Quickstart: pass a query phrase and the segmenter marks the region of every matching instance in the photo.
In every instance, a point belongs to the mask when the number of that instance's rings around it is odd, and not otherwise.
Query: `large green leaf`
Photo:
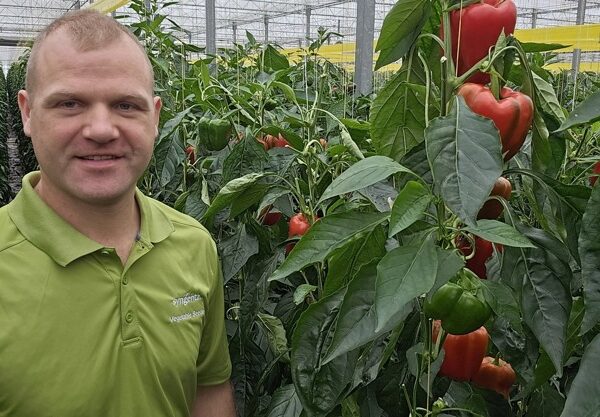
[[[288,346],[285,328],[284,328],[280,319],[268,314],[259,312],[257,316],[257,323],[263,328],[266,333],[272,353],[277,357],[281,357],[289,361]]]
[[[582,270],[581,271],[584,289],[585,313],[582,329],[583,334],[595,326],[600,320],[600,186],[594,186],[586,211],[583,216],[582,229],[579,238],[579,250],[581,261]]]
[[[411,171],[391,159],[387,157],[379,155],[360,160],[345,171],[332,182],[324,191],[319,202],[321,202],[329,198],[361,189],[374,184],[398,172],[406,172],[411,173]]]
[[[372,141],[380,155],[388,156],[398,161],[415,146],[423,141],[424,137],[425,121],[425,77],[423,71],[416,65],[409,71],[405,65],[383,88],[372,103],[370,116]]]
[[[488,241],[514,247],[536,247],[524,235],[510,225],[494,220],[479,220],[475,226],[465,228],[465,230]]]
[[[231,278],[237,274],[246,263],[250,257],[258,253],[259,249],[258,240],[253,236],[247,233],[245,225],[241,224],[235,234],[219,242],[220,253],[222,259],[224,283],[227,283]]]
[[[375,307],[375,296],[377,284],[377,262],[373,262],[361,269],[356,277],[350,282],[339,311],[335,329],[332,336],[332,340],[326,355],[322,363],[327,363],[339,356],[360,347],[397,327],[412,310],[412,305],[407,308],[408,304],[398,304],[396,310],[391,319],[387,321],[381,329],[376,330],[377,322]]]
[[[422,217],[425,210],[433,197],[427,188],[415,181],[409,181],[397,196],[393,206],[390,221],[389,236],[393,236],[398,233],[407,228]]]
[[[522,309],[524,321],[534,334],[550,358],[555,368],[561,372],[562,364],[566,342],[566,332],[569,314],[571,309],[571,296],[569,292],[564,286],[554,267],[549,264],[547,254],[543,249],[534,249],[529,251],[525,271],[525,277],[522,289]]]
[[[302,411],[302,406],[296,392],[293,383],[285,386],[278,388],[272,396],[268,412],[267,417],[299,417]]]
[[[600,363],[600,335],[596,335],[592,341],[587,347],[584,354],[577,374],[571,385],[561,417],[592,417],[597,415],[600,408],[600,384],[597,383],[600,376],[600,369],[597,364]]]
[[[600,120],[600,91],[596,91],[576,107],[563,122],[557,131],[562,131],[573,127],[585,124],[590,124]]]
[[[298,271],[311,264],[324,261],[334,251],[360,236],[371,231],[378,225],[387,220],[389,215],[385,213],[372,213],[346,212],[327,216],[316,222],[295,246],[284,262],[269,279],[269,281],[280,280],[292,273]]]
[[[275,71],[289,68],[289,62],[287,58],[283,54],[278,51],[271,45],[267,45],[265,50],[263,54],[263,63],[266,68],[269,68]]]
[[[344,287],[337,292],[320,300],[316,303],[310,305],[302,314],[296,325],[292,339],[291,372],[296,391],[305,411],[309,416],[318,417],[325,417],[344,397],[352,379],[356,362],[358,358],[355,352],[339,356],[328,364],[323,364],[321,359],[328,346],[336,315],[346,290]]]
[[[250,173],[262,172],[266,162],[268,161],[268,156],[262,145],[258,141],[251,137],[247,137],[235,145],[223,163],[223,181],[227,182]]]
[[[383,23],[376,47],[376,51],[380,51],[380,55],[377,61],[376,69],[380,68],[401,58],[408,52],[412,44],[421,31],[429,15],[431,8],[431,2],[426,0],[399,0],[388,13],[385,18]]]
[[[422,241],[421,245],[399,247],[389,252],[379,263],[377,269],[377,284],[375,296],[375,307],[377,322],[376,332],[380,331],[385,328],[387,323],[396,316],[401,308],[415,298],[429,291],[435,283],[437,270],[437,260],[436,247],[431,237]]]
[[[562,123],[565,119],[564,113],[556,95],[555,91],[551,84],[546,81],[534,72],[531,72],[537,93],[536,95],[537,101],[537,105],[542,108],[544,112],[554,118],[558,123]]]
[[[436,118],[425,131],[428,158],[433,171],[434,183],[447,205],[462,221],[471,226],[475,225],[477,213],[489,195],[495,182],[502,172],[501,148],[498,131],[491,120],[480,116],[472,112],[465,103],[463,97],[455,97],[453,109],[448,116]]]
[[[252,173],[232,180],[225,185],[219,192],[204,215],[204,220],[208,221],[218,212],[234,202],[238,198],[256,185],[257,181],[264,177],[266,174]],[[261,197],[257,197],[255,201],[259,201]],[[262,192],[267,192],[264,188]]]
[[[155,163],[154,166],[161,187],[166,186],[172,180],[175,175],[177,170],[181,163],[185,158],[185,153],[183,141],[181,135],[180,129],[176,128],[170,135],[165,137],[159,142],[154,151],[153,158]]]
[[[349,283],[363,266],[375,260],[379,260],[384,256],[386,252],[385,248],[386,236],[382,226],[378,226],[364,237],[353,242],[345,246],[331,256],[328,263],[328,271],[323,293],[325,295],[331,294]]]

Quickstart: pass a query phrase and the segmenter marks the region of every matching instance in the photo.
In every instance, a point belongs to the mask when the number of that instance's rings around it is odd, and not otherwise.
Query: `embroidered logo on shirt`
[[[187,293],[182,296],[175,298],[170,302],[175,307],[184,307],[193,304],[199,304],[198,308],[195,310],[176,315],[172,315],[169,319],[171,323],[178,323],[184,321],[190,320],[199,317],[203,317],[205,313],[201,296],[199,294],[191,293]]]
[[[187,293],[183,296],[178,298],[174,298],[172,301],[172,304],[177,307],[180,306],[186,306],[191,303],[197,302],[197,301],[201,300],[201,296],[198,294],[191,294]]]

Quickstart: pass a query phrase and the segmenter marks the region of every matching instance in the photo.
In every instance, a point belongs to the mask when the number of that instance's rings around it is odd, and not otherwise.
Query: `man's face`
[[[82,52],[77,49],[68,35],[59,29],[45,39],[40,49],[35,70],[35,90],[30,93],[21,90],[19,98],[25,133],[31,138],[41,171],[40,189],[42,196],[64,204],[75,201],[96,205],[110,205],[131,197],[138,179],[142,174],[150,160],[156,135],[161,102],[158,97],[153,97],[150,73],[141,50],[125,35],[119,40],[96,50]]]

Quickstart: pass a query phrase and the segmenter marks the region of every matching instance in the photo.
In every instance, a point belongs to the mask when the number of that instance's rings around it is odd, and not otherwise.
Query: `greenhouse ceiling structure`
[[[392,0],[184,0],[177,1],[136,0],[139,4],[165,6],[160,12],[167,15],[183,29],[182,38],[200,47],[215,45],[217,49],[245,41],[247,31],[261,42],[277,44],[283,48],[297,49],[302,47],[315,38],[320,27],[339,34],[329,38],[332,56],[338,55],[334,61],[355,66],[355,46],[362,36],[368,41],[370,34],[376,41],[385,16],[396,2]],[[588,70],[600,65],[596,52],[600,50],[600,1],[588,0],[517,0],[518,11],[517,36],[529,41],[560,43],[571,47],[562,59],[563,67],[571,65],[571,51],[579,49],[583,51],[582,60]],[[53,19],[73,9],[91,7],[110,13],[128,23],[133,22],[131,1],[117,0],[17,0],[0,0],[0,61],[5,68],[24,51],[23,45],[35,37],[36,33]],[[585,31],[574,29],[576,25],[584,25]],[[214,6],[214,22],[209,13]]]

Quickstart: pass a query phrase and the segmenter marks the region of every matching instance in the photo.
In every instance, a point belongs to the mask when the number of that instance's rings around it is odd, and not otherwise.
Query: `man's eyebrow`
[[[66,90],[59,90],[54,92],[53,92],[46,97],[45,101],[51,101],[69,99],[75,99],[81,96],[74,92]],[[147,98],[141,94],[129,93],[130,94],[116,95],[113,101],[117,102],[124,101],[132,101],[142,103],[147,103]]]

